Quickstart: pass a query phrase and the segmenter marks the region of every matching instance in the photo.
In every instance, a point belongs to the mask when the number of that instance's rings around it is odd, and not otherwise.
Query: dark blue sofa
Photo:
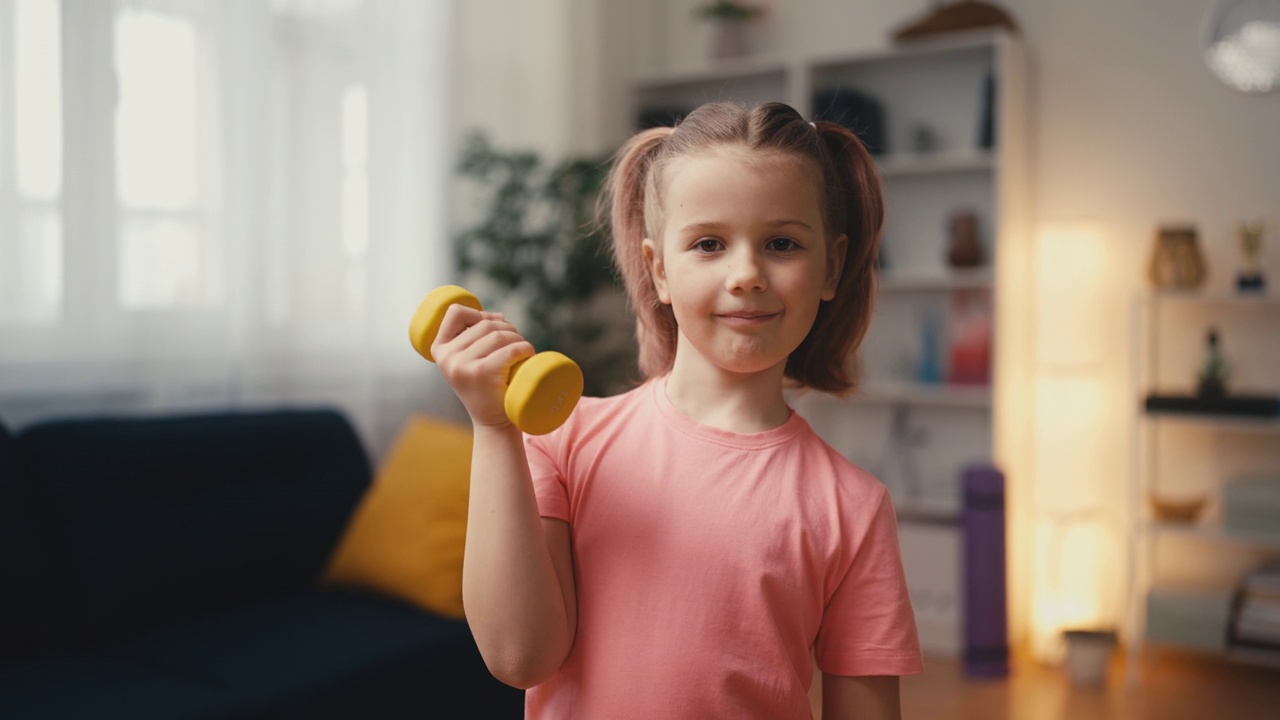
[[[288,410],[150,418],[101,418],[40,423],[12,435],[0,424],[0,717],[6,720],[246,718],[521,718],[523,694],[496,681],[486,670],[466,625],[378,595],[321,587],[319,575],[372,476],[366,453],[346,418],[329,410]]]

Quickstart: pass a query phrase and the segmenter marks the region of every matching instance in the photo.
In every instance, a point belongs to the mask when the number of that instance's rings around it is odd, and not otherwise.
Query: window
[[[447,279],[448,46],[451,3],[446,0],[280,0],[240,2],[205,0],[0,0],[0,412],[11,423],[15,407],[87,407],[98,411],[295,401],[326,402],[368,412],[422,376],[416,357],[404,342],[403,320],[426,289]]]
[[[10,238],[0,243],[0,324],[47,325],[57,321],[63,306],[62,144],[60,3],[56,0],[16,0],[0,4],[0,238]]]
[[[215,84],[200,81],[198,56],[201,40],[192,18],[145,8],[126,6],[117,14],[114,30],[114,57],[119,96],[115,119],[115,157],[119,223],[117,302],[125,310],[199,308],[215,304],[221,295],[216,281],[219,254],[205,196],[216,182],[203,182],[202,129],[200,119],[212,116],[201,112],[199,92]]]

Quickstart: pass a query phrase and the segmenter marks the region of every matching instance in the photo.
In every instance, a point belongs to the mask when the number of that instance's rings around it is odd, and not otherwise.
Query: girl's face
[[[677,159],[667,165],[661,203],[663,209],[661,239],[645,239],[644,249],[660,301],[671,305],[679,327],[677,362],[693,351],[719,370],[742,374],[780,369],[812,328],[821,301],[833,299],[847,242],[843,235],[828,244],[822,218],[820,172],[809,164],[786,154],[751,156],[743,148],[725,148]]]

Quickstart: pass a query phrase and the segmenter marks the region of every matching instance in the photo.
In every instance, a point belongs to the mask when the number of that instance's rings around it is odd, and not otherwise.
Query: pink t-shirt
[[[808,718],[813,654],[822,672],[840,675],[898,675],[922,672],[922,661],[900,558],[894,511],[883,484],[829,447],[798,414],[766,433],[738,434],[701,425],[680,413],[666,398],[661,378],[613,399],[584,398],[567,423],[552,434],[525,439],[541,515],[570,523],[578,606],[577,638],[564,664],[549,680],[527,691],[526,716],[533,719],[606,718]]]

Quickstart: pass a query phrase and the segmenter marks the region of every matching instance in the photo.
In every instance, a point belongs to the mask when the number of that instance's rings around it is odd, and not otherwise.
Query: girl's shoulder
[[[602,397],[588,396],[583,396],[569,419],[581,422],[609,416],[643,404],[647,396],[652,380],[632,387],[612,395]]]
[[[546,437],[550,440],[562,439],[568,441],[590,435],[598,435],[603,429],[626,424],[628,420],[647,410],[651,383],[647,382],[613,395],[603,397],[583,396],[565,423]]]
[[[846,491],[878,497],[886,491],[885,485],[873,474],[836,449],[806,423],[805,432],[800,434],[799,439],[805,446],[805,452],[809,457],[817,459],[826,467],[837,486]]]

